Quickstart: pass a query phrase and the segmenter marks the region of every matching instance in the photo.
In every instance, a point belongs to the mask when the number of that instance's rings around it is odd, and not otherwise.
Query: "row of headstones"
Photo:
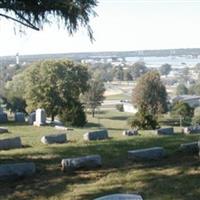
[[[31,113],[28,118],[29,125],[30,124],[32,124],[36,126],[40,126],[46,124],[46,114],[44,109],[37,109],[36,112]],[[16,112],[14,116],[14,118],[15,122],[24,123],[25,121],[25,114],[22,112]],[[0,108],[0,123],[6,123],[8,122],[8,118],[7,113],[3,112],[2,108],[1,110]]]
[[[75,158],[69,158],[63,159],[61,163],[63,171],[67,171],[76,170],[82,168],[90,168],[88,169],[99,167],[102,165],[101,156],[99,155],[92,155],[88,156]],[[35,163],[17,163],[19,164],[0,165],[0,179],[7,178],[15,176],[23,176],[32,175],[35,171]],[[161,147],[155,147],[151,148],[135,150],[128,151],[128,159],[141,160],[158,159],[162,158],[166,156],[165,150]],[[5,139],[0,141],[0,149],[17,148],[22,147],[21,140],[19,137],[15,138]],[[53,135],[45,136],[40,140],[43,140],[43,143],[61,143],[65,140],[66,141],[66,134],[61,134],[59,135]],[[196,142],[191,143],[181,144],[180,149],[186,152],[199,152],[200,143]],[[85,139],[94,139],[100,133],[104,136],[97,139],[102,139],[106,134],[106,130],[103,135],[102,132],[95,131],[97,132],[91,132],[84,135]],[[105,198],[111,199],[116,196],[111,195],[111,196]],[[127,197],[127,195],[119,195],[122,197]]]
[[[16,122],[22,123],[25,122],[25,114],[21,112],[16,112],[14,116],[15,123]],[[7,113],[3,112],[1,112],[0,115],[0,123],[7,123],[8,122],[8,118]]]
[[[88,132],[83,135],[83,139],[86,141],[97,140],[101,140],[108,139],[109,137],[108,132],[105,128],[104,130],[100,130],[96,131]],[[41,142],[45,144],[60,143],[65,143],[67,140],[66,134],[62,134],[62,133],[60,134],[53,134],[44,136],[41,138]],[[159,130],[162,130],[162,134],[169,134],[169,129],[173,134],[173,128],[164,128],[166,129],[162,129],[158,130],[159,134],[161,134],[161,131]],[[137,132],[134,130],[133,132],[129,131],[125,131],[124,130],[123,135],[137,135]],[[8,129],[3,127],[0,127],[0,133],[8,132]],[[66,130],[66,127],[58,126],[56,126],[57,129]]]
[[[200,133],[200,125],[195,125],[197,126],[191,126],[182,128],[182,133],[187,134],[196,134]],[[172,135],[174,134],[174,130],[173,127],[169,127],[167,128],[161,128],[154,131],[155,134],[160,135]],[[138,130],[134,130],[135,129],[131,130],[125,130],[123,131],[123,135],[130,136],[138,135]]]
[[[63,172],[68,171],[72,171],[77,170],[83,168],[88,169],[92,169],[97,168],[102,166],[102,159],[100,155],[90,155],[88,156],[62,159],[61,163],[62,169]],[[15,164],[6,164],[0,165],[0,180],[2,180],[17,177],[33,175],[36,171],[36,168],[34,163],[19,163]],[[138,160],[157,160],[162,158],[166,156],[166,153],[163,147],[154,147],[150,148],[135,150],[128,151],[128,157],[129,159]],[[138,199],[142,200],[142,197],[139,195],[117,194],[113,195],[111,195],[99,198],[96,199],[99,200],[103,200],[122,199]],[[181,144],[180,149],[189,151],[188,150],[188,149],[196,152],[198,150],[199,152],[200,143],[197,142],[193,143]]]

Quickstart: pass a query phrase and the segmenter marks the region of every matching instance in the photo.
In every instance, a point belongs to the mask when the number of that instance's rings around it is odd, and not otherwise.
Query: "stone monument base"
[[[44,124],[46,123],[42,123],[35,121],[33,122],[33,126],[37,126],[38,127],[46,125]]]

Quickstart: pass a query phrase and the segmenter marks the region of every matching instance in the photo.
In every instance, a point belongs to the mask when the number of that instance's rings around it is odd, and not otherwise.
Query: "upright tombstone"
[[[111,194],[113,195],[109,195],[102,197],[94,199],[95,200],[143,200],[143,199],[140,195],[132,194]]]
[[[185,134],[196,134],[200,133],[200,126],[199,125],[197,126],[192,126],[183,128],[182,132]]]
[[[34,112],[30,113],[30,114],[28,118],[28,122],[30,125],[34,125],[33,124],[36,119],[36,114],[37,113]]]
[[[0,107],[0,113],[3,113],[3,109],[4,108]]]
[[[23,112],[16,112],[15,115],[15,122],[24,123],[25,121],[25,116]]]
[[[33,124],[35,126],[41,126],[46,124],[46,114],[44,109],[37,109],[36,111],[36,115],[35,120]]]
[[[7,113],[1,112],[0,115],[0,123],[7,123],[8,121]]]

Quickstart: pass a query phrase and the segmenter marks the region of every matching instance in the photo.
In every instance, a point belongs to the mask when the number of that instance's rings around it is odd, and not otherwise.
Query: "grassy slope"
[[[199,140],[199,135],[184,136],[180,134],[173,136],[156,136],[142,133],[139,137],[125,137],[121,136],[122,130],[127,127],[126,122],[127,115],[119,112],[109,111],[101,114],[94,119],[90,118],[87,126],[83,129],[75,129],[68,133],[69,143],[57,145],[43,145],[40,141],[41,136],[45,134],[59,132],[51,127],[41,127],[39,128],[26,125],[21,125],[9,124],[10,135],[4,134],[0,136],[2,138],[20,136],[25,147],[23,149],[19,149],[4,151],[0,151],[0,163],[8,163],[28,161],[32,161],[36,163],[37,167],[37,173],[32,177],[15,181],[0,183],[0,199],[18,199],[22,200],[27,199],[42,200],[46,199],[53,200],[91,200],[102,195],[119,192],[136,192],[141,194],[145,200],[185,200],[187,199],[198,200],[200,193],[200,173],[199,160],[197,156],[185,155],[177,151],[178,146],[183,142]],[[76,156],[87,155],[89,154],[98,154],[102,155],[103,161],[103,166],[101,169],[88,171],[79,171],[71,175],[60,172],[60,163],[62,158]],[[127,150],[152,146],[162,146],[166,148],[169,154],[167,158],[161,161],[141,162],[132,162],[127,159]],[[108,128],[111,139],[105,141],[83,142],[82,135],[89,130],[94,129],[98,129],[99,125],[99,121],[102,127]]]

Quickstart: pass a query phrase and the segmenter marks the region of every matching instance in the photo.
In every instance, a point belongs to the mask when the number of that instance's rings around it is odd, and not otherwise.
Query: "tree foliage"
[[[23,96],[24,94],[24,78],[26,78],[21,75],[23,74],[18,74],[13,77],[12,81],[8,81],[5,86],[3,98],[4,102],[4,104],[6,104],[7,109],[11,111],[12,112],[22,112],[26,113],[26,109],[27,105],[25,100]]]
[[[79,26],[83,26],[87,28],[90,38],[92,38],[92,31],[89,24],[90,18],[91,15],[95,16],[96,14],[93,7],[97,6],[97,0],[50,0],[0,0],[0,5],[1,11],[0,16],[10,20],[12,20],[25,26],[33,29],[38,30],[42,28],[44,23],[52,23],[55,17],[57,18],[57,23],[63,24],[66,28],[70,34],[78,30]]]
[[[88,88],[87,82],[89,78],[89,75],[86,67],[80,64],[75,64],[74,62],[65,60],[56,60],[52,61],[45,61],[35,63],[21,73],[20,76],[15,77],[10,84],[14,86],[18,83],[21,83],[20,80],[23,80],[23,86],[17,87],[19,89],[23,90],[23,96],[26,101],[27,105],[27,110],[30,112],[38,108],[44,108],[46,111],[48,116],[51,116],[53,121],[55,116],[63,112],[63,108],[69,108],[72,103],[79,101],[80,94],[85,92]]]
[[[176,95],[184,95],[188,94],[188,88],[184,85],[186,84],[179,84],[176,89]]]
[[[72,102],[65,107],[64,107],[62,111],[59,115],[60,120],[68,126],[73,126],[82,127],[86,124],[87,120],[86,119],[86,115],[84,111],[84,106],[78,101],[72,101]]]
[[[155,71],[150,71],[143,75],[138,81],[136,86],[133,90],[133,103],[138,109],[144,113],[149,114],[154,116],[154,115],[165,112],[167,109],[167,95],[165,87],[161,81],[159,73]]]
[[[27,107],[26,103],[25,99],[24,99],[20,97],[12,96],[13,97],[5,98],[4,99],[4,103],[6,104],[6,108],[9,110],[14,113],[16,112],[20,112],[27,113],[26,110],[26,105]]]
[[[92,115],[94,118],[95,110],[98,106],[100,106],[104,99],[104,95],[105,89],[104,85],[102,81],[97,79],[98,80],[93,80],[93,79],[89,81],[89,88],[87,92],[85,92],[82,98],[83,102],[85,103],[87,108],[90,108],[92,112]]]
[[[130,66],[132,78],[135,79],[139,78],[139,77],[148,72],[148,68],[146,66],[144,62],[138,62],[134,63],[131,67]]]
[[[170,64],[166,64],[168,63],[164,64],[160,67],[160,71],[161,75],[168,75],[172,69]]]
[[[190,107],[187,103],[180,101],[176,102],[172,107],[172,109],[171,114],[175,116],[179,117],[180,121],[180,126],[182,126],[184,121],[191,121],[192,115],[193,117],[194,109]]]
[[[188,93],[194,95],[200,95],[200,83],[198,83],[191,85],[189,88],[189,89]]]
[[[155,129],[159,127],[157,121],[153,115],[140,112],[137,112],[134,116],[128,119],[128,123],[131,127],[132,128],[148,130]]]
[[[136,121],[137,125],[139,120],[139,127],[143,129],[154,129],[158,126],[157,121],[157,117],[159,113],[164,113],[167,109],[167,95],[165,87],[162,82],[161,82],[159,73],[155,71],[149,71],[141,77],[138,81],[136,86],[133,90],[133,103],[138,109],[138,113],[132,123],[132,127]]]

